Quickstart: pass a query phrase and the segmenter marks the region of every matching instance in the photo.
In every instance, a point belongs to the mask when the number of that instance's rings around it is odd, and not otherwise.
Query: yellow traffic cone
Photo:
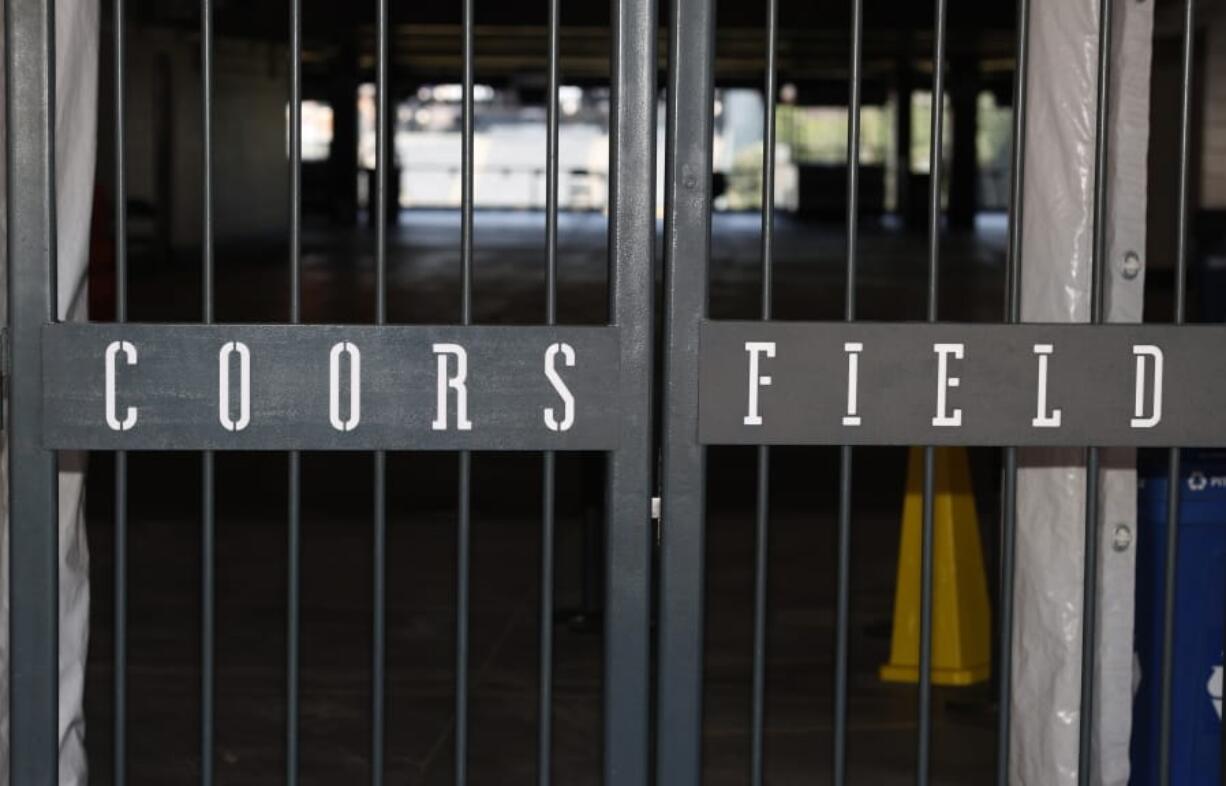
[[[966,449],[960,448],[936,448],[933,548],[932,682],[939,685],[966,686],[987,680],[990,673],[990,613],[977,516]],[[906,496],[904,505],[890,661],[880,669],[880,678],[888,682],[917,682],[919,657],[923,495],[923,449],[913,448],[909,452]]]

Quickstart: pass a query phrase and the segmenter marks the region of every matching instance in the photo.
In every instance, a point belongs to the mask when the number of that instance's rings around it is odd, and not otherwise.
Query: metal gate
[[[915,776],[921,785],[930,778],[934,485],[934,445],[1006,445],[1002,509],[997,784],[1008,784],[1018,446],[1085,447],[1087,473],[1080,707],[1093,707],[1098,553],[1100,446],[1221,445],[1226,430],[1205,418],[1226,384],[1219,348],[1226,334],[1221,328],[1160,325],[1105,326],[1106,229],[1111,200],[1106,177],[1095,177],[1091,326],[1021,324],[1022,211],[1026,144],[1014,144],[1006,302],[1001,325],[941,324],[938,296],[941,268],[942,112],[932,111],[928,225],[927,324],[857,322],[858,212],[864,3],[851,0],[845,322],[772,322],[778,25],[776,0],[766,1],[760,322],[713,321],[707,318],[711,225],[712,120],[715,13],[714,0],[673,0],[670,32],[666,182],[664,377],[660,586],[657,783],[677,786],[701,781],[705,575],[705,448],[709,445],[758,445],[752,678],[750,783],[763,783],[770,456],[770,445],[841,445],[832,783],[846,783],[853,445],[924,445],[920,651]],[[1179,452],[1171,448],[1166,556],[1160,759],[1163,782],[1169,781],[1174,583],[1177,547]],[[1194,2],[1184,3],[1180,192],[1175,323],[1184,323],[1189,142]],[[1107,172],[1114,0],[1099,0],[1095,172]],[[1031,2],[1019,0],[1014,140],[1025,139]],[[933,105],[942,107],[947,73],[947,0],[934,3]],[[1078,783],[1091,784],[1093,712],[1080,712]]]
[[[55,306],[54,37],[53,0],[7,0],[9,156],[9,295],[12,564],[11,774],[14,784],[57,784],[57,449],[116,450],[116,783],[125,783],[126,599],[126,451],[150,449],[200,450],[203,458],[202,675],[200,702],[202,783],[213,780],[214,608],[214,450],[250,449],[288,451],[289,563],[287,781],[298,780],[300,451],[371,451],[374,464],[373,618],[370,757],[374,783],[382,783],[384,762],[386,449],[456,451],[458,466],[455,781],[467,782],[470,450],[545,451],[539,760],[550,761],[554,451],[595,450],[608,452],[605,623],[604,777],[608,783],[645,783],[649,768],[651,516],[650,404],[653,271],[656,82],[655,7],[649,0],[618,0],[613,18],[610,273],[608,327],[569,327],[556,324],[558,76],[558,0],[550,2],[547,308],[539,327],[485,327],[472,325],[473,187],[473,1],[463,0],[463,126],[462,297],[455,326],[389,326],[386,319],[386,221],[376,222],[376,325],[300,325],[302,21],[300,0],[292,2],[292,154],[291,325],[214,324],[212,178],[213,2],[202,0],[203,160],[203,323],[195,325],[128,324],[122,87],[116,93],[118,323],[61,324]],[[378,113],[388,117],[388,1],[377,0]],[[388,141],[378,134],[376,215],[387,216]],[[124,1],[115,0],[116,86],[124,85]]]
[[[1098,446],[1226,444],[1226,423],[1199,417],[1226,394],[1223,328],[1021,325],[1019,288],[1024,144],[1015,147],[1006,325],[974,328],[939,323],[941,122],[933,113],[927,324],[868,324],[856,322],[858,168],[849,166],[845,323],[772,323],[774,111],[766,112],[761,322],[706,320],[711,208],[714,0],[672,0],[669,30],[661,496],[655,713],[652,709],[652,423],[653,273],[657,15],[653,0],[613,1],[610,289],[610,325],[594,328],[556,325],[558,0],[550,0],[547,310],[539,327],[472,325],[473,131],[473,0],[464,0],[462,299],[456,326],[415,327],[386,324],[386,226],[376,222],[376,325],[304,325],[299,323],[301,122],[301,0],[292,0],[291,178],[292,184],[291,325],[214,324],[211,167],[212,2],[202,0],[204,325],[144,325],[127,323],[122,92],[117,90],[118,324],[65,324],[55,310],[54,21],[51,0],[7,0],[9,258],[8,419],[11,477],[11,775],[15,785],[57,783],[57,450],[116,450],[116,783],[124,783],[126,450],[200,450],[203,464],[202,776],[211,783],[213,750],[213,452],[234,449],[287,451],[290,501],[287,780],[297,778],[299,450],[372,452],[375,475],[371,762],[378,784],[383,762],[385,452],[394,449],[455,451],[459,462],[455,780],[466,782],[470,450],[545,451],[539,757],[544,784],[550,751],[553,451],[598,450],[609,452],[603,770],[607,784],[689,784],[700,782],[704,584],[704,445],[759,445],[751,775],[762,781],[769,444],[843,445],[840,481],[834,783],[846,780],[852,445],[925,445],[921,660],[916,773],[927,783],[929,747],[934,445],[1006,445],[1001,625],[1001,707],[1010,707],[1013,547],[1016,519],[1016,445],[1088,446],[1087,534],[1097,526]],[[1169,751],[1173,584],[1178,500],[1172,492],[1166,568],[1163,752]],[[852,0],[849,158],[859,161],[863,0]],[[1093,322],[1102,323],[1107,183],[1095,183]],[[1193,2],[1186,0],[1181,199],[1187,194]],[[1029,1],[1020,0],[1015,139],[1025,130]],[[1096,162],[1106,162],[1110,36],[1100,37]],[[1096,538],[1088,537],[1083,670],[1094,662]],[[378,111],[387,114],[387,0],[377,0]],[[944,97],[946,0],[936,0],[933,104]],[[778,0],[768,0],[766,97],[775,108]],[[387,216],[387,139],[380,133],[375,215]],[[124,0],[115,0],[116,84],[123,85]],[[1183,322],[1187,227],[1180,226],[1176,321]],[[1009,712],[1000,713],[999,783],[1007,782]],[[1089,763],[1091,713],[1081,714],[1081,760]],[[1102,30],[1109,30],[1113,0],[1101,0]],[[1093,681],[1082,679],[1082,706],[1091,706]],[[1171,450],[1171,478],[1177,478],[1179,455]]]

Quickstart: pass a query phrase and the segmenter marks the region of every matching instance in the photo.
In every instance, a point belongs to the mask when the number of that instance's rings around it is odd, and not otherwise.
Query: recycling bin
[[[1172,722],[1171,783],[1183,786],[1218,786],[1221,774],[1223,631],[1226,626],[1226,451],[1183,450],[1181,465],[1181,498],[1176,591]],[[1158,784],[1158,753],[1160,724],[1164,570],[1166,545],[1168,468],[1165,451],[1143,452],[1139,467],[1135,640],[1138,671],[1134,704],[1131,753],[1133,786]]]

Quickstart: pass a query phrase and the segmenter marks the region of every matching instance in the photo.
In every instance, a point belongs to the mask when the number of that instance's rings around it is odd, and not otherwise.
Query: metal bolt
[[[1122,524],[1118,524],[1115,529],[1113,539],[1113,548],[1117,553],[1121,553],[1127,550],[1131,546],[1133,539],[1132,529],[1128,525]]]
[[[1126,280],[1133,280],[1138,276],[1141,271],[1143,266],[1139,256],[1135,251],[1130,251],[1125,254],[1122,265],[1122,274]]]

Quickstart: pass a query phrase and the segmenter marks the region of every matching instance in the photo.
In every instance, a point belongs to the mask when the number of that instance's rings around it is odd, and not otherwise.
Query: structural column
[[[972,58],[954,61],[951,75],[951,96],[953,107],[953,156],[949,196],[948,215],[951,228],[968,230],[973,228],[978,205],[978,160],[976,147],[978,96],[980,85],[977,60]]]
[[[909,58],[903,58],[898,63],[896,73],[894,94],[895,98],[894,129],[895,145],[894,180],[896,212],[910,228],[912,224],[910,218],[912,211],[910,196],[911,185],[910,154],[912,139],[912,88],[913,80],[911,64]],[[921,205],[919,212],[922,217],[924,211]]]
[[[352,42],[346,42],[341,48],[334,63],[328,88],[329,100],[333,113],[333,139],[328,162],[330,191],[333,219],[338,225],[349,226],[356,222],[357,203],[358,141],[357,91],[359,83],[356,52]]]

